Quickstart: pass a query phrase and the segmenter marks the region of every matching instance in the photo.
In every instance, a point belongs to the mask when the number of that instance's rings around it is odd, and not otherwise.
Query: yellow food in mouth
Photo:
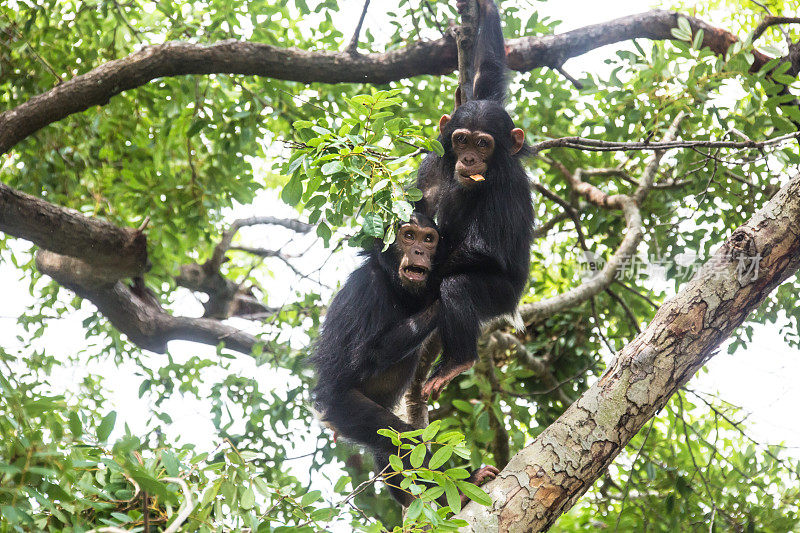
[[[483,176],[480,174],[473,174],[475,175],[470,175],[469,178],[476,182],[480,182],[485,180],[484,176]]]

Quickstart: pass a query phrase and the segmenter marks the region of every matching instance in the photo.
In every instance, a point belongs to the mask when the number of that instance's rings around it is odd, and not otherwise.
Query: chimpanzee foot
[[[468,370],[474,365],[474,361],[460,364],[448,369],[441,369],[435,372],[424,385],[422,389],[422,394],[423,398],[427,398],[438,399],[442,391],[455,377]]]

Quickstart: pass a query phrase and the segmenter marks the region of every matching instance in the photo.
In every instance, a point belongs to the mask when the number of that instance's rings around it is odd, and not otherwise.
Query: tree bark
[[[80,259],[97,273],[102,272],[97,281],[98,286],[119,279],[141,275],[147,267],[146,237],[142,231],[130,228],[122,228],[103,220],[85,216],[77,212],[45,201],[18,191],[0,182],[0,230],[9,235],[28,240],[43,248],[62,255]]]
[[[647,328],[623,349],[601,378],[554,423],[547,428],[528,446],[515,455],[497,479],[484,487],[495,502],[490,508],[471,503],[457,516],[470,522],[464,531],[487,532],[525,532],[546,530],[586,492],[636,433],[642,428],[715,352],[718,347],[778,285],[800,268],[800,180],[799,176],[792,179],[744,225],[738,228],[684,288],[660,308]],[[747,270],[759,256],[758,268],[754,272]]]

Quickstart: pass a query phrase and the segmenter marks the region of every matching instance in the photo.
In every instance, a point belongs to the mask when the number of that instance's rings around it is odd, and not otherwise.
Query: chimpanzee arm
[[[353,388],[345,391],[325,405],[324,420],[332,425],[337,433],[348,439],[367,447],[375,457],[375,466],[378,473],[389,465],[389,456],[398,451],[389,438],[379,435],[377,431],[383,428],[392,428],[400,432],[417,429],[405,422],[391,412],[368,397],[358,389]],[[402,479],[402,474],[390,474],[385,481],[395,499],[406,507],[414,500],[411,494],[399,488],[399,484]]]
[[[474,47],[473,68],[474,72],[473,89],[473,97],[478,100],[491,100],[503,102],[507,93],[506,78],[506,60],[504,40],[498,9],[492,0],[478,0],[479,10],[479,23]]]
[[[378,370],[388,367],[411,355],[433,331],[438,323],[440,311],[440,303],[436,301],[426,309],[396,324],[377,337],[370,348],[380,355],[378,365]]]

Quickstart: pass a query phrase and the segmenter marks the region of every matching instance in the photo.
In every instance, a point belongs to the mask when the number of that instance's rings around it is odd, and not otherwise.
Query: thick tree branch
[[[130,287],[119,281],[112,285],[98,288],[85,286],[76,281],[69,263],[60,262],[57,255],[41,251],[36,257],[37,268],[43,273],[48,275],[61,285],[71,290],[81,297],[92,302],[101,314],[105,316],[115,328],[126,335],[131,342],[142,348],[158,353],[166,353],[167,343],[172,340],[184,340],[213,345],[224,343],[227,348],[246,354],[250,354],[257,341],[255,337],[214,319],[202,318],[177,317],[167,313],[153,297],[147,293]]]
[[[127,57],[109,62],[63,83],[0,115],[0,154],[43,127],[72,114],[106,103],[121,92],[141,86],[157,78],[193,74],[231,74],[254,75],[307,83],[383,83],[426,74],[440,75],[452,72],[457,66],[456,45],[452,36],[446,35],[438,40],[414,43],[403,49],[365,55],[342,52],[312,52],[295,48],[282,48],[264,44],[231,40],[209,45],[174,42],[147,47]],[[547,66],[555,68],[568,59],[608,44],[638,38],[673,40],[670,30],[677,27],[678,13],[666,11],[651,11],[551,36],[528,37],[507,41],[509,67],[520,72]],[[737,36],[692,17],[686,17],[694,31],[704,29],[704,45],[721,55],[737,40]],[[754,50],[754,71],[760,68],[771,58]]]
[[[744,225],[737,229],[679,294],[665,303],[645,330],[623,349],[598,382],[592,387],[530,445],[517,454],[497,479],[484,487],[496,503],[487,509],[471,502],[459,516],[471,524],[465,531],[544,531],[589,488],[631,439],[667,402],[715,352],[718,347],[777,286],[800,268],[800,175],[793,179]],[[742,264],[760,258],[756,270],[743,269]]]
[[[121,228],[101,219],[88,217],[76,212],[15,190],[0,182],[0,230],[9,235],[31,241],[40,247],[62,255],[76,258],[75,266],[84,270],[94,269],[98,284],[112,283],[119,279],[141,275],[147,267],[146,237],[142,231],[130,228]],[[85,264],[80,268],[79,263]]]

